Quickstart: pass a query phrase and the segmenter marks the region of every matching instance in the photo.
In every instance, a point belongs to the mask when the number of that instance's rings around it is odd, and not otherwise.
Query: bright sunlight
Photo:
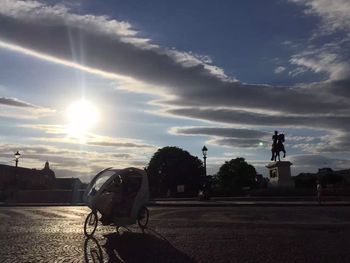
[[[66,112],[66,116],[69,122],[67,128],[67,134],[71,137],[77,138],[81,140],[84,140],[88,133],[98,121],[98,112],[96,107],[90,102],[86,100],[80,100],[72,103],[68,108]]]

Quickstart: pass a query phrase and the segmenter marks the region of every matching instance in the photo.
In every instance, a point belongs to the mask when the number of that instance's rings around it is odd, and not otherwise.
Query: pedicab
[[[117,227],[117,232],[119,227],[124,227],[137,223],[142,230],[146,229],[149,219],[149,211],[146,206],[149,199],[149,192],[148,177],[144,170],[132,168],[121,169],[107,168],[96,175],[89,184],[84,194],[84,199],[91,211],[91,212],[86,218],[84,225],[84,234],[88,237],[92,237],[98,225],[98,222],[102,220],[103,225],[113,225]]]

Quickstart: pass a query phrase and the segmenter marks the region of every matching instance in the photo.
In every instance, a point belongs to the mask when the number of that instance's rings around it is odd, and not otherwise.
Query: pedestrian
[[[322,186],[319,180],[317,180],[317,186],[316,184],[317,192],[317,200],[320,205],[321,202],[322,188]]]

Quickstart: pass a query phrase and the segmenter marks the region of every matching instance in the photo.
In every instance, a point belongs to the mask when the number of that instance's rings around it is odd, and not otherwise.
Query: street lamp
[[[15,157],[15,166],[18,167],[18,162],[21,155],[18,150],[14,155]]]
[[[206,146],[203,146],[202,150],[204,162],[205,173],[205,177],[207,175],[206,166],[206,161],[208,148],[207,150]]]

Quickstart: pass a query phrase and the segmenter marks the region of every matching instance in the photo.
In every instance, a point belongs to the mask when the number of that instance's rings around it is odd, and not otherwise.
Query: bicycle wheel
[[[139,211],[137,219],[137,222],[139,226],[141,229],[145,229],[148,223],[149,219],[149,211],[144,205]]]
[[[86,237],[91,237],[94,233],[97,227],[98,221],[98,217],[96,212],[92,211],[86,218],[84,225],[84,233]]]

